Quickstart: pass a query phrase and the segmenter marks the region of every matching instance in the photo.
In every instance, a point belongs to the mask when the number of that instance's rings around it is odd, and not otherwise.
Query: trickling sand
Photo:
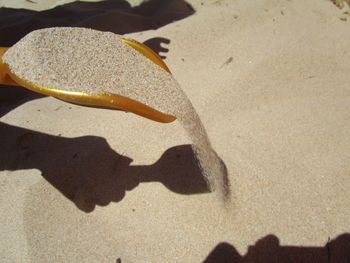
[[[91,94],[116,94],[133,99],[165,113],[176,116],[193,143],[193,149],[211,190],[217,192],[221,198],[227,198],[228,193],[226,168],[213,149],[201,120],[187,97],[173,77],[160,67],[132,48],[121,41],[121,36],[108,32],[102,32],[90,29],[82,28],[61,27],[44,29],[31,32],[6,52],[4,56],[4,60],[15,74],[23,79],[36,84],[61,90],[76,91]]]

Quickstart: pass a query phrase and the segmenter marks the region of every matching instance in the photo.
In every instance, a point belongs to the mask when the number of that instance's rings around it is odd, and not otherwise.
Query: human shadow
[[[166,59],[166,56],[163,54],[169,52],[169,49],[163,46],[165,43],[165,45],[169,45],[170,44],[170,40],[166,38],[161,37],[157,37],[146,40],[142,43],[146,45],[158,54],[162,59]]]
[[[193,153],[190,145],[183,145],[170,148],[152,165],[131,165],[133,160],[116,152],[110,147],[105,139],[97,136],[86,136],[74,138],[68,138],[50,135],[14,126],[0,122],[0,170],[10,170],[37,169],[41,171],[42,176],[80,209],[86,212],[91,212],[97,205],[104,206],[112,202],[120,202],[128,191],[133,189],[141,183],[152,182],[159,182],[175,193],[187,195],[205,193],[209,191]]]
[[[58,6],[52,9],[38,12],[36,11],[22,9],[0,8],[0,46],[11,46],[28,33],[34,30],[43,28],[68,26],[85,27],[103,31],[109,31],[119,34],[123,34],[154,29],[158,28],[178,20],[183,19],[195,13],[193,7],[184,0],[151,0],[142,2],[139,6],[131,6],[126,0],[107,0],[98,2],[82,2],[78,1]]]
[[[254,246],[249,246],[247,253],[245,255],[241,256],[231,244],[224,242],[219,244],[214,248],[203,262],[204,263],[283,263],[345,263],[350,262],[350,233],[344,233],[336,238],[327,242],[325,246],[321,247],[291,246],[281,246],[278,238],[274,235],[269,235],[257,241]]]

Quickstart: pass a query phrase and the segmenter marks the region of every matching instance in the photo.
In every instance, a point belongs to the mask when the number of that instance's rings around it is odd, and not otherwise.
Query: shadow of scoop
[[[113,202],[118,202],[122,200],[126,192],[133,189],[143,182],[159,182],[173,192],[186,195],[210,192],[198,166],[190,145],[183,145],[170,148],[162,155],[158,161],[151,165],[137,166],[129,165],[133,162],[129,157],[119,154],[112,149],[104,138],[93,136],[88,136],[73,138],[68,138],[50,135],[5,124],[0,122],[0,146],[0,170],[40,169],[42,176],[80,209],[86,212],[91,212],[97,204],[103,206]]]

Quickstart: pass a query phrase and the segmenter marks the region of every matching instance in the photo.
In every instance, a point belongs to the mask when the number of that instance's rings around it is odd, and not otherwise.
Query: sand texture
[[[173,97],[182,92],[176,90],[181,89],[171,75],[162,68],[131,47],[123,43],[120,35],[78,27],[55,27],[46,29],[37,30],[27,35],[8,50],[3,56],[3,60],[14,74],[20,78],[33,84],[60,90],[85,93],[94,95],[103,94],[115,94],[130,98],[163,112],[170,114],[174,114],[171,106]]]
[[[91,95],[107,94],[113,103],[113,95],[120,95],[142,103],[165,113],[175,116],[187,133],[201,169],[211,191],[220,191],[224,201],[225,184],[223,179],[227,177],[224,165],[212,148],[204,127],[197,113],[186,95],[171,74],[131,47],[123,43],[121,36],[111,33],[76,27],[55,27],[44,29],[36,30],[27,35],[6,51],[2,58],[14,75],[32,84],[54,89]]]
[[[168,124],[156,123],[129,113],[76,106],[51,98],[38,96],[18,88],[0,87],[1,108],[0,131],[0,262],[193,262],[204,263],[225,262],[349,262],[350,240],[350,50],[349,19],[343,19],[345,9],[340,10],[330,1],[292,1],[190,0],[196,14],[154,30],[132,33],[127,36],[143,41],[157,37],[170,39],[165,61],[197,111],[215,150],[226,165],[231,186],[231,204],[225,210],[208,190],[198,167],[185,132],[178,121]]]

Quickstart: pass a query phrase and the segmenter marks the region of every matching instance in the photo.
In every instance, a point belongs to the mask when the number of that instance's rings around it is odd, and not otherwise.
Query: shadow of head
[[[113,202],[118,202],[122,200],[126,193],[144,182],[159,182],[175,193],[187,195],[205,193],[210,192],[198,166],[190,145],[184,145],[173,147],[164,152],[157,162],[149,165],[133,166],[130,158],[113,151],[104,138],[93,136],[87,136],[75,138],[67,138],[45,134],[0,123],[0,142],[2,146],[0,150],[0,170],[40,169],[43,177],[64,195],[73,202],[82,210],[86,212],[92,211],[97,204],[103,206]]]
[[[153,0],[143,1],[139,6],[131,6],[126,0],[106,0],[97,2],[82,2],[78,1],[58,6],[52,9],[38,12],[29,10],[21,9],[0,8],[0,46],[11,46],[28,33],[34,30],[42,28],[66,26],[86,27],[98,30],[113,32],[119,34],[123,34],[148,30],[158,28],[178,20],[183,19],[191,15],[195,12],[192,6],[183,0]]]
[[[225,242],[218,244],[203,262],[204,263],[226,263],[230,262],[235,263],[262,263],[279,262],[283,263],[298,262],[317,262],[321,263],[336,262],[350,262],[350,233],[345,233],[328,242],[322,247],[290,246],[281,246],[278,238],[273,235],[269,235],[257,241],[254,246],[249,246],[247,253],[242,257],[231,244]]]

